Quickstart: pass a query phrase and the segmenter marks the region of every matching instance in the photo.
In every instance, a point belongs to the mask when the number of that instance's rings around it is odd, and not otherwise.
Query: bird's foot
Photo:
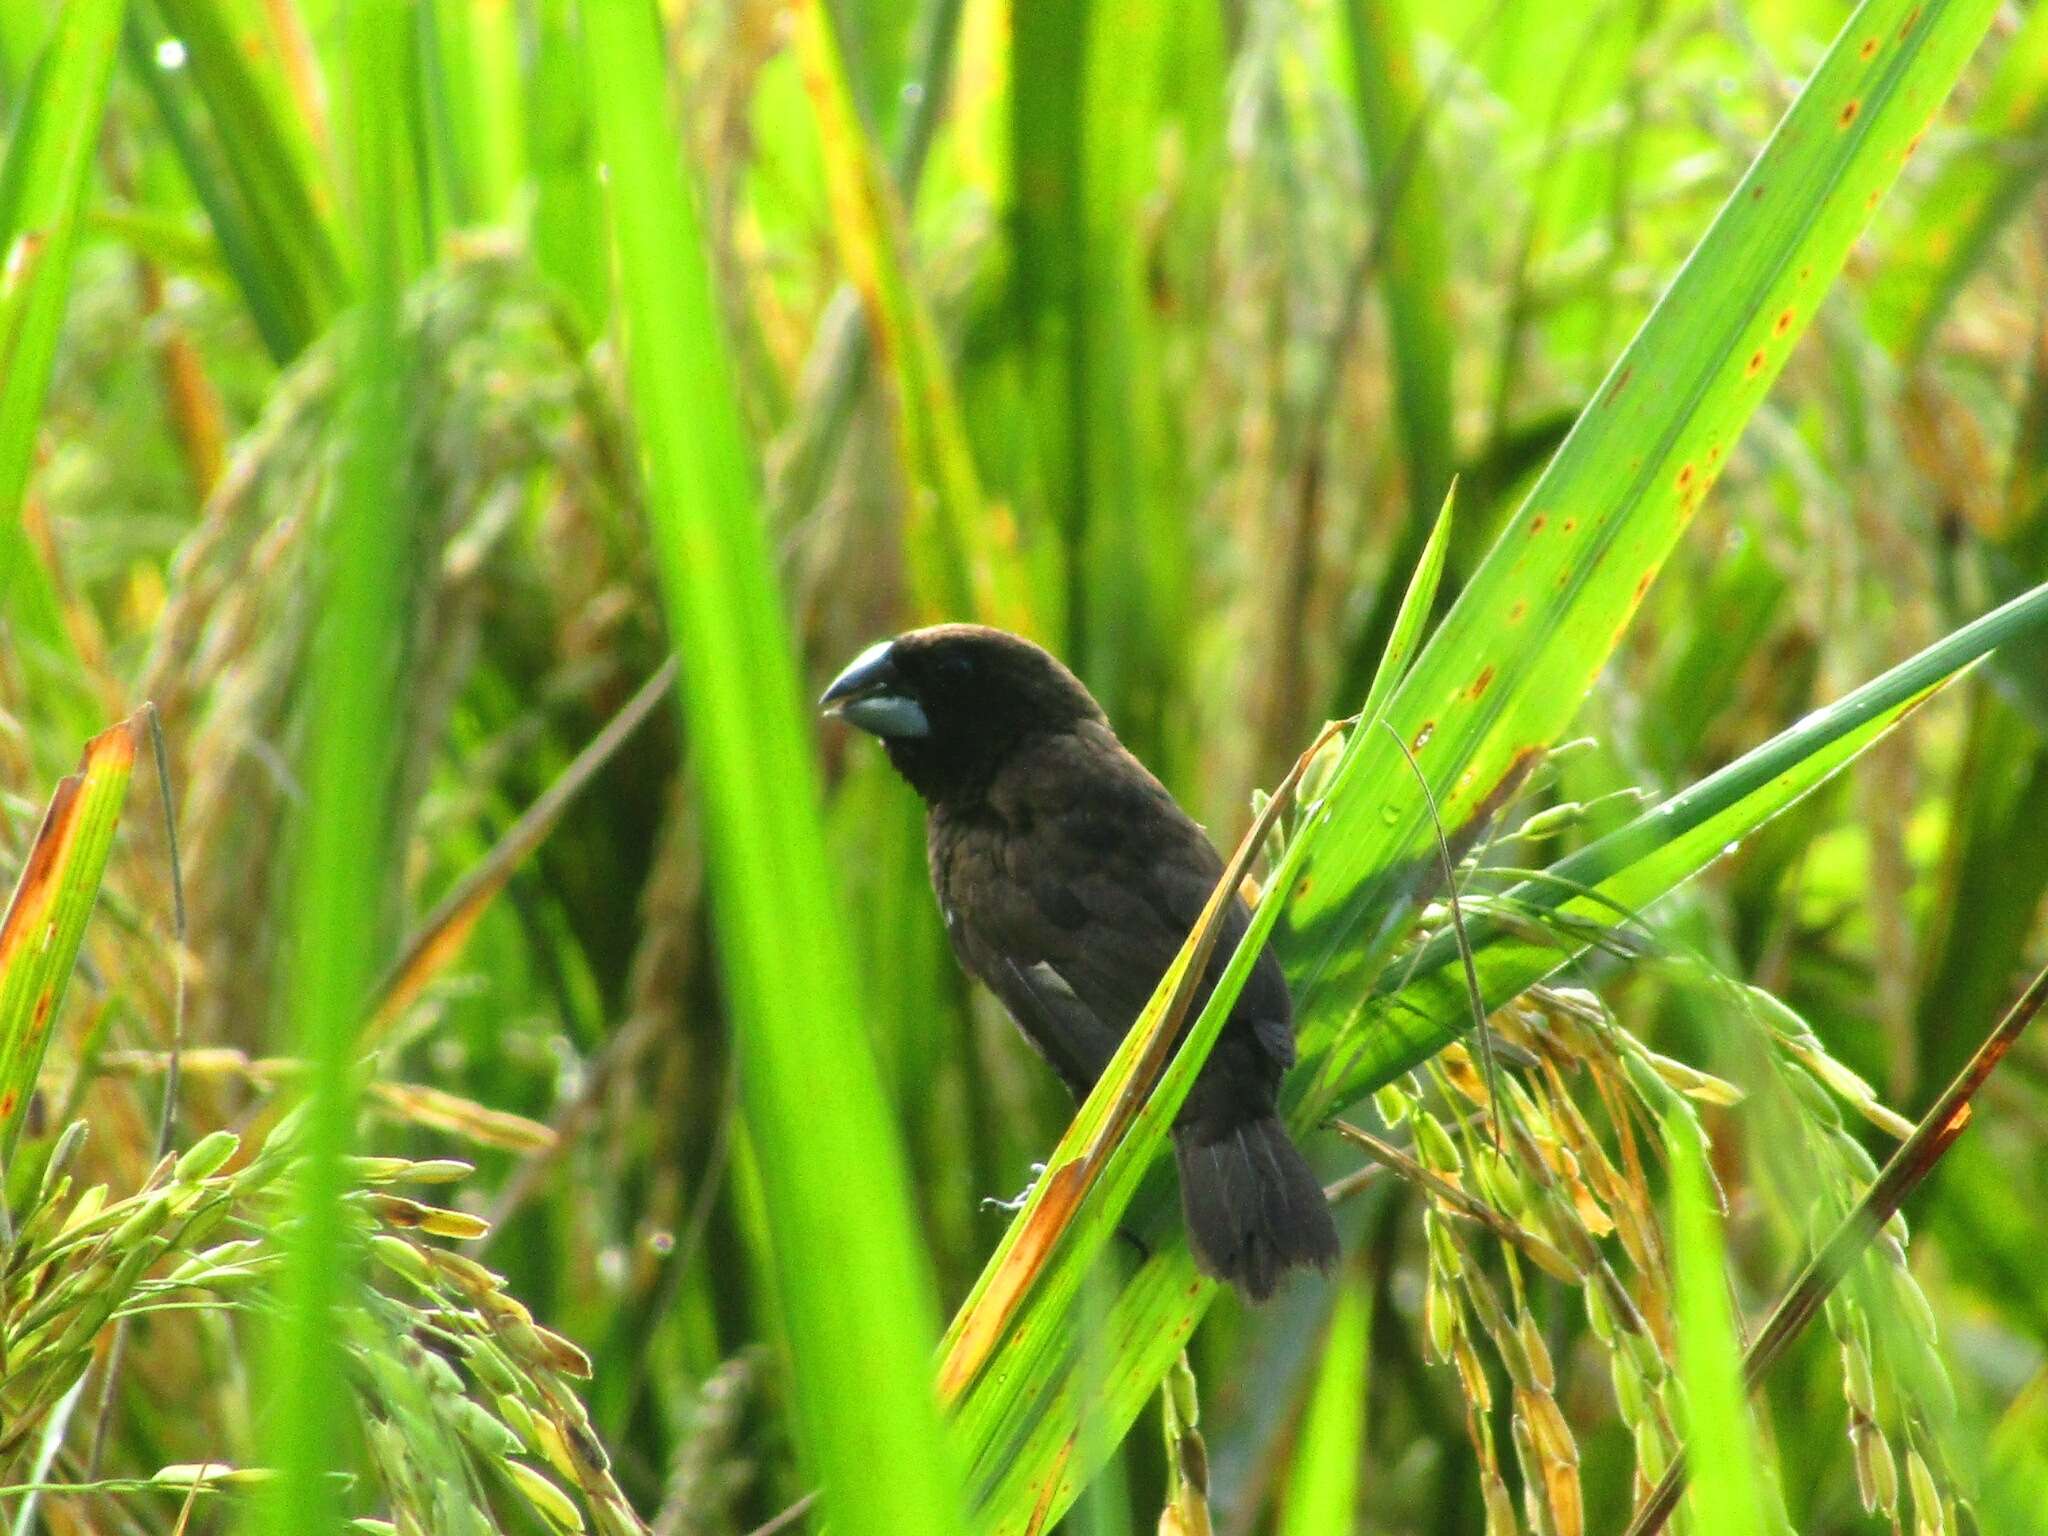
[[[1039,1179],[1044,1175],[1046,1165],[1041,1162],[1031,1163],[1032,1180],[1016,1195],[1007,1200],[994,1197],[984,1197],[980,1203],[982,1209],[1000,1211],[1011,1214],[1021,1211],[1027,1203]]]

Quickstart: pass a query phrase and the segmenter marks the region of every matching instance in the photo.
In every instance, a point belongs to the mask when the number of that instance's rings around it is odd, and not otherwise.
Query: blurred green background
[[[1123,737],[1227,849],[1321,722],[1359,710],[1454,476],[1438,614],[1461,592],[1851,14],[1821,0],[1607,0],[1586,6],[1384,0],[5,0],[0,20],[0,872],[13,882],[53,787],[92,735],[153,700],[174,788],[186,939],[173,939],[170,851],[146,749],[6,1183],[12,1233],[35,1232],[51,1145],[74,1116],[92,1127],[69,1189],[148,1195],[173,1021],[182,1019],[177,1149],[229,1126],[249,1159],[308,1081],[289,1194],[220,1187],[231,1231],[75,1255],[88,1297],[132,1250],[143,1300],[87,1315],[62,1382],[31,1376],[54,1283],[10,1237],[0,1307],[0,1506],[15,1532],[328,1527],[749,1532],[826,1483],[835,1530],[965,1528],[960,1478],[921,1386],[939,1336],[1008,1223],[978,1202],[1019,1188],[1073,1114],[1062,1091],[950,959],[925,880],[921,810],[876,750],[803,707],[861,646],[917,623],[971,615],[1034,634],[1089,682]],[[1956,4],[1875,16],[1866,61],[1919,27],[1962,68],[1902,76],[1895,191],[1845,178],[1783,216],[1791,233],[1868,218],[1768,394],[1729,415],[1663,572],[1579,647],[1597,682],[1511,816],[1571,808],[1477,867],[1548,866],[2048,577],[2048,9]],[[1634,1042],[1750,1091],[1697,1093],[1721,1192],[1737,1336],[1682,1282],[1678,1317],[1738,1346],[1894,1139],[1854,1113],[1857,1076],[1909,1120],[1926,1108],[2048,953],[2048,648],[2037,630],[1994,655],[1558,983]],[[1060,1527],[1425,1533],[1617,1531],[1664,1452],[1574,1293],[1459,1229],[1503,1294],[1445,1350],[1443,1211],[1409,1179],[1378,1177],[1343,1203],[1348,1266],[1255,1312],[1220,1298],[1172,1380],[1164,1451],[1149,1407]],[[1776,1373],[1725,1487],[1760,1488],[1757,1531],[2035,1530],[2048,1503],[2048,1046],[2030,1038],[1991,1081],[1970,1132],[1911,1206],[1910,1284],[1833,1308]],[[359,1255],[358,1230],[408,1226],[344,1154],[474,1162],[436,1201],[492,1224],[463,1249],[504,1284],[415,1293]],[[1671,1363],[1660,1170],[1610,1098],[1596,1138],[1624,1168],[1597,1204],[1641,1207],[1626,1283]],[[553,1377],[494,1382],[444,1305],[516,1335],[506,1297],[589,1355],[585,1422]],[[1424,1153],[1435,1102],[1481,1195],[1456,1056],[1400,1080],[1375,1124]],[[1764,1028],[1733,1027],[1735,982],[1769,991],[1812,1029],[1811,1097],[1786,1092]],[[202,1461],[287,1469],[285,1501],[127,1483]],[[203,1300],[150,1284],[227,1235]],[[1076,1301],[1067,1343],[1090,1348],[1115,1287]],[[1360,1160],[1327,1134],[1315,1157],[1334,1181]]]

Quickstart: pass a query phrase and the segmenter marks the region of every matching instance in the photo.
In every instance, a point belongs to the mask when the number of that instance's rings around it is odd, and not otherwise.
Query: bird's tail
[[[1326,1269],[1339,1256],[1337,1235],[1318,1180],[1276,1116],[1269,1115],[1218,1130],[1206,1125],[1176,1129],[1176,1150],[1185,1215],[1197,1264],[1205,1273],[1236,1285],[1253,1301],[1266,1299],[1286,1270],[1313,1265]]]

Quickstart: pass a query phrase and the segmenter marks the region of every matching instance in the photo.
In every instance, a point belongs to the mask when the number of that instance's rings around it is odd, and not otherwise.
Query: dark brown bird
[[[907,633],[863,651],[827,689],[820,705],[881,739],[892,763],[928,805],[928,863],[947,931],[962,966],[991,989],[1077,1099],[1088,1093],[1177,953],[1222,873],[1222,862],[1202,830],[1118,739],[1088,689],[1053,656],[1017,636],[975,625],[944,625]],[[1294,1056],[1290,996],[1271,953],[1261,954],[1174,1124],[1183,1209],[1200,1268],[1263,1300],[1289,1268],[1333,1262],[1339,1246],[1318,1182],[1275,1114],[1277,1089]],[[1188,1019],[1196,1017],[1250,918],[1234,901]]]

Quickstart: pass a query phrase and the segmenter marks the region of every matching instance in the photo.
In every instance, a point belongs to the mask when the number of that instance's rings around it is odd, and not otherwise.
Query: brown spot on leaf
[[[1410,744],[1410,751],[1419,753],[1427,744],[1434,734],[1436,723],[1433,718],[1422,723]]]
[[[1511,607],[1508,613],[1508,622],[1513,623],[1520,623],[1526,615],[1527,607],[1526,602],[1518,599]]]
[[[4,1122],[7,1118],[11,1116],[18,1101],[17,1092],[11,1089],[0,1094],[0,1122]]]
[[[1898,35],[1903,41],[1909,34],[1920,18],[1922,11],[1921,7],[1917,6],[1906,16]]]
[[[1608,397],[1608,401],[1610,405],[1617,399],[1632,377],[1633,364],[1623,368],[1616,380]]]
[[[1752,187],[1750,193],[1750,197],[1753,202],[1762,200],[1765,194],[1766,189],[1764,185],[1760,183]]]
[[[1568,535],[1576,531],[1577,526],[1577,522],[1575,518],[1567,517],[1561,524],[1561,532]]]
[[[1066,1467],[1074,1449],[1078,1430],[1065,1437],[1055,1457],[1051,1468],[1034,1504],[1026,1529],[1026,1536],[1039,1536],[1050,1521],[1053,1503],[1062,1485]]]
[[[1879,46],[1879,40],[1874,36],[1864,40],[1860,47],[1859,52],[1860,57],[1867,60],[1874,56]]]
[[[1773,325],[1774,334],[1781,337],[1789,333],[1795,319],[1795,310],[1789,306],[1780,312]]]
[[[1838,115],[1837,124],[1839,129],[1846,129],[1855,121],[1860,111],[1860,99],[1852,98],[1845,102]]]
[[[1645,571],[1638,581],[1634,590],[1634,598],[1636,602],[1640,602],[1653,582],[1655,571]]]
[[[1906,146],[1902,154],[1902,159],[1909,159],[1916,153],[1924,135],[1924,133],[1916,133]]]
[[[4,970],[10,957],[47,924],[77,829],[81,795],[88,776],[95,771],[125,775],[132,767],[143,727],[140,713],[108,729],[87,743],[79,771],[59,780],[15,886],[13,898],[0,919],[0,970]]]
[[[1482,696],[1496,676],[1496,668],[1489,663],[1476,677],[1469,690],[1469,696],[1476,700]]]
[[[1765,349],[1759,348],[1751,356],[1748,362],[1746,370],[1747,376],[1752,377],[1759,375],[1763,370],[1767,359]]]
[[[1680,469],[1676,478],[1676,486],[1679,492],[1683,493],[1690,488],[1695,478],[1696,472],[1695,467],[1691,462],[1687,462]]]
[[[56,895],[56,877],[75,815],[77,801],[83,782],[82,775],[71,775],[58,782],[41,827],[16,884],[14,898],[0,922],[0,967],[25,942],[38,927]]]
[[[1547,515],[1538,513],[1531,521],[1529,531],[1532,536],[1541,532],[1547,524]]]

